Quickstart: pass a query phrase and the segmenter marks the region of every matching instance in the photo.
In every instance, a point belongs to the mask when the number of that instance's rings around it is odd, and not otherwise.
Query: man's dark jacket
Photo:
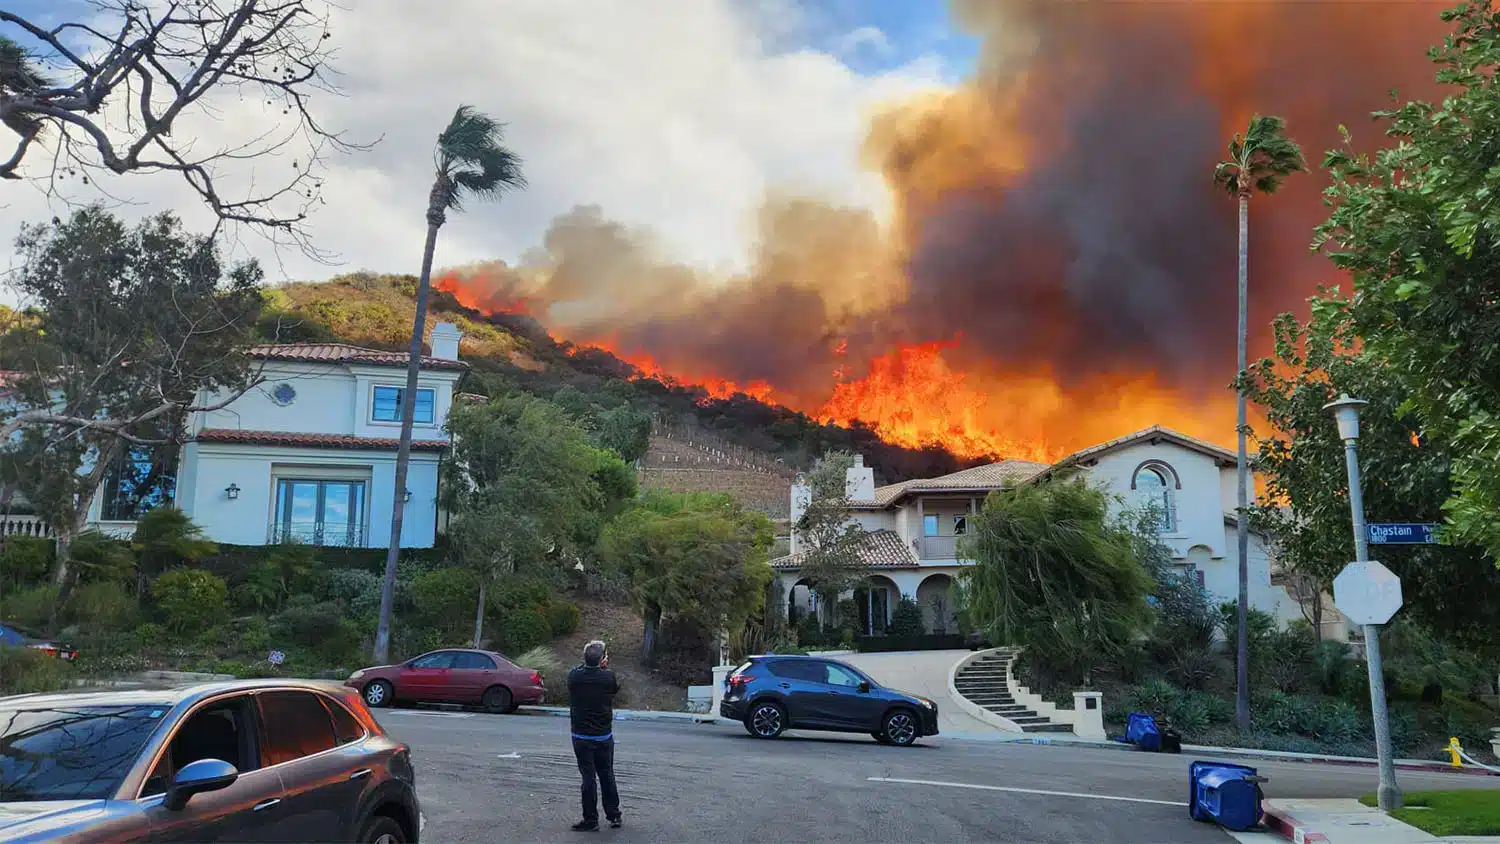
[[[573,669],[568,676],[568,685],[570,702],[571,732],[576,737],[600,738],[612,735],[613,712],[612,707],[613,697],[619,690],[619,685],[613,672],[607,668],[584,666]]]

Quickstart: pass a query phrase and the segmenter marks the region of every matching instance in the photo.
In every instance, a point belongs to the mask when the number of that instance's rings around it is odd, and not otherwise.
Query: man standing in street
[[[619,690],[617,679],[609,669],[605,643],[597,640],[588,643],[583,650],[583,664],[568,674],[572,742],[582,780],[582,799],[583,819],[571,828],[576,831],[595,831],[599,829],[598,806],[598,791],[602,787],[605,816],[612,828],[620,828],[622,821],[613,767],[614,743],[612,733],[613,711],[613,697]]]

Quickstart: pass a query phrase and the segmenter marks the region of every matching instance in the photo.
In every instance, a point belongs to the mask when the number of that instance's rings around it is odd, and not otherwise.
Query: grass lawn
[[[1404,807],[1391,813],[1397,819],[1437,836],[1458,835],[1500,835],[1500,789],[1475,789],[1474,790],[1409,792],[1404,795]],[[1367,806],[1377,806],[1376,794],[1367,794],[1359,799]]]

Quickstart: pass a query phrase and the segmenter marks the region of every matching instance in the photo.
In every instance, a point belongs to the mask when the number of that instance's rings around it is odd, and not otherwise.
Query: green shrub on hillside
[[[411,583],[411,597],[419,621],[428,627],[455,634],[463,630],[466,625],[472,625],[479,591],[478,578],[472,570],[464,568],[440,568],[418,574]]]
[[[0,689],[7,695],[57,691],[65,689],[71,684],[73,669],[67,662],[50,655],[30,649],[0,645]]]
[[[382,578],[372,572],[355,569],[336,569],[328,572],[324,584],[323,593],[327,599],[336,601],[343,605],[350,616],[358,618],[373,617],[378,614],[381,598]]]
[[[128,543],[116,539],[97,530],[90,530],[77,535],[69,547],[69,554],[80,582],[85,584],[99,582],[126,582],[134,580],[137,572],[137,558]]]
[[[228,610],[228,589],[223,579],[201,569],[179,568],[160,575],[152,582],[151,589],[153,600],[165,626],[176,633],[198,633],[226,615]]]
[[[498,649],[507,654],[522,653],[551,641],[552,637],[552,630],[544,613],[537,609],[521,609],[504,613],[498,620],[496,642]]]
[[[567,635],[573,633],[577,628],[581,620],[581,613],[577,605],[562,599],[554,599],[548,604],[546,613],[549,626],[554,637]]]
[[[314,655],[318,660],[335,665],[346,665],[356,661],[361,641],[361,634],[357,625],[344,618],[341,607],[335,602],[318,602],[310,596],[298,595],[288,602],[287,606],[271,620],[274,646],[287,652],[289,656],[302,662],[313,661],[306,658]]]
[[[34,587],[43,583],[51,570],[54,557],[52,540],[17,536],[10,536],[0,543],[0,594],[9,596],[20,590]]]
[[[84,584],[76,588],[69,598],[64,616],[68,621],[99,631],[117,631],[133,629],[138,620],[138,604],[133,594],[119,581],[104,580]]]
[[[921,608],[915,600],[907,596],[903,596],[897,604],[892,613],[892,618],[887,630],[888,635],[895,636],[922,636],[925,632],[924,622]]]
[[[42,585],[6,594],[3,603],[0,607],[4,620],[21,627],[39,630],[49,624],[53,605],[56,600],[58,591],[55,587]]]

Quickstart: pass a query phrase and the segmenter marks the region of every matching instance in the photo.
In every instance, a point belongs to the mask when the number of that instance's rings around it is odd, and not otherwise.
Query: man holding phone
[[[582,799],[583,819],[571,828],[576,831],[595,831],[599,829],[598,807],[599,789],[603,791],[604,814],[612,828],[620,828],[622,821],[613,767],[614,743],[612,732],[614,695],[619,691],[618,680],[609,668],[605,643],[595,639],[583,648],[583,663],[568,674],[572,743],[582,779]]]

